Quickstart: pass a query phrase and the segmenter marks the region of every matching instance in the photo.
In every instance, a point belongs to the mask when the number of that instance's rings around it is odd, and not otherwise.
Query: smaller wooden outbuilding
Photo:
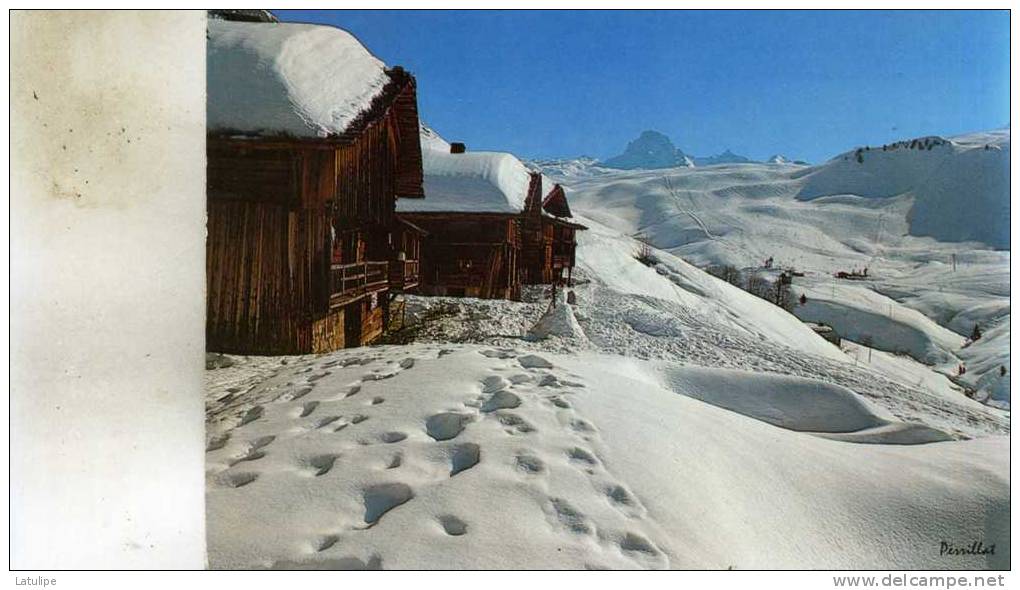
[[[523,238],[522,243],[522,280],[524,284],[570,284],[572,280],[572,271],[575,264],[576,232],[588,228],[570,220],[572,216],[563,187],[536,172],[532,172],[532,180],[525,209],[522,215]]]
[[[494,152],[460,152],[455,145],[446,144],[430,130],[423,130],[423,159],[425,200],[400,200],[397,205],[399,215],[427,231],[422,260],[421,293],[433,295],[520,299],[522,284],[545,284],[569,280],[575,260],[576,232],[585,227],[569,220],[571,215],[563,188],[536,172],[529,171],[514,155]]]

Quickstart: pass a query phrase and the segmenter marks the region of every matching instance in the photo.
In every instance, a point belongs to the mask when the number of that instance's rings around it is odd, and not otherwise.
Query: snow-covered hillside
[[[1009,249],[1009,171],[1010,135],[1008,130],[958,136],[947,140],[936,137],[920,138],[887,146],[862,148],[841,155],[822,165],[804,172],[804,182],[797,197],[803,199],[849,194],[871,198],[882,198],[906,195],[914,197],[907,217],[909,233],[916,236],[930,236],[944,242],[980,241],[996,248]]]
[[[726,264],[767,275],[762,263],[772,256],[777,267],[806,273],[794,279],[793,292],[806,295],[809,303],[794,310],[802,318],[830,324],[850,338],[885,351],[909,354],[943,372],[954,373],[961,359],[969,369],[962,381],[974,386],[989,372],[1006,366],[1009,318],[1008,251],[997,250],[1001,240],[976,216],[959,214],[960,206],[988,212],[1008,209],[1008,187],[994,183],[994,175],[1008,173],[1009,132],[959,136],[943,143],[930,139],[864,150],[860,164],[852,152],[815,167],[752,164],[654,170],[585,173],[577,169],[566,175],[554,167],[546,172],[569,187],[573,209],[626,235],[640,235],[660,247],[700,266]],[[989,235],[988,242],[954,242],[913,235],[921,220],[942,235]],[[975,325],[1005,336],[996,347],[989,344],[960,349]],[[834,273],[869,270],[866,281],[836,280]],[[941,207],[949,197],[964,205]],[[953,177],[939,186],[940,177]]]

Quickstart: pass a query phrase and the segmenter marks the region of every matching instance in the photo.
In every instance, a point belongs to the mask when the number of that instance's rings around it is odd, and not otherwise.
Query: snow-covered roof
[[[292,23],[256,23],[215,20],[208,21],[207,62],[207,129],[265,134],[288,134],[299,137],[324,137],[343,133],[359,114],[368,109],[373,99],[381,93],[389,80],[384,63],[375,57],[351,34],[335,27]]]
[[[425,199],[398,199],[397,212],[461,212],[517,214],[523,211],[530,183],[530,171],[513,154],[497,152],[472,152],[453,154],[431,149],[423,149],[423,158]]]
[[[420,123],[419,128],[419,133],[422,150],[435,150],[449,152],[451,148],[451,144],[424,123]]]

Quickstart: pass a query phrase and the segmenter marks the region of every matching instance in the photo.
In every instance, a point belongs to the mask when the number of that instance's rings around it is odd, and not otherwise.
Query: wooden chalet
[[[207,244],[207,350],[245,354],[285,354],[316,353],[373,342],[385,331],[392,295],[417,286],[423,229],[395,217],[396,197],[420,198],[424,195],[415,78],[400,68],[387,69],[344,30],[312,25],[209,21],[207,136],[208,233]]]
[[[534,171],[525,209],[522,214],[522,280],[524,284],[572,284],[572,270],[575,264],[576,232],[588,228],[569,220],[572,216],[563,187],[555,183],[547,193],[543,193],[543,176]]]
[[[568,221],[570,214],[562,188],[557,185],[547,194],[543,193],[543,176],[530,171],[511,154],[464,151],[462,144],[454,144],[442,151],[443,142],[433,139],[423,153],[426,199],[420,201],[402,200],[397,203],[399,216],[428,231],[422,258],[421,292],[430,295],[520,300],[522,284],[550,283],[570,276],[574,262],[575,232],[584,226]]]

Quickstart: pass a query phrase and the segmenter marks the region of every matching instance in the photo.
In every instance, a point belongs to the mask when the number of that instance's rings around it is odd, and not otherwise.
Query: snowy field
[[[554,354],[470,344],[420,344],[348,350],[318,357],[252,360],[271,375],[210,423],[207,500],[210,566],[217,568],[891,568],[1002,567],[1008,564],[1008,437],[925,444],[860,444],[854,434],[905,431],[905,425],[854,393],[831,386],[812,387],[810,380],[759,376],[737,370],[693,368],[676,362],[650,362],[592,353]],[[937,539],[982,539],[999,544],[995,557],[939,558]],[[739,402],[752,397],[777,402],[757,407]]]
[[[542,287],[528,288],[522,302],[408,296],[404,343],[296,357],[209,357],[207,376],[207,506],[211,568],[1003,568],[1009,565],[1009,411],[967,397],[946,371],[963,358],[990,390],[1003,385],[992,370],[1008,360],[1008,284],[1001,276],[1009,253],[908,235],[903,225],[909,197],[831,205],[796,198],[789,165],[749,165],[668,172],[690,176],[671,185],[701,185],[688,212],[671,216],[653,199],[663,172],[613,172],[578,162],[568,167],[571,204],[589,230],[579,234],[573,305]],[[802,320],[689,264],[728,261],[744,268],[769,255],[808,273],[794,284],[810,298],[798,314],[867,327],[870,348],[846,339],[840,348],[817,336]],[[941,540],[996,544],[995,556],[938,556]],[[833,284],[827,265],[868,265],[873,281]],[[943,269],[938,290],[924,268],[934,269],[933,253],[958,252],[956,272]],[[635,260],[641,231],[659,243],[650,266]],[[770,196],[749,196],[717,188],[739,176]],[[988,323],[984,338],[962,349],[971,317]],[[858,238],[884,210],[882,239]],[[881,249],[883,255],[854,258],[848,240],[860,250]],[[772,235],[769,230],[785,215],[791,225]],[[803,241],[815,236],[812,249],[794,245],[791,235]],[[835,226],[808,231],[819,219]]]

